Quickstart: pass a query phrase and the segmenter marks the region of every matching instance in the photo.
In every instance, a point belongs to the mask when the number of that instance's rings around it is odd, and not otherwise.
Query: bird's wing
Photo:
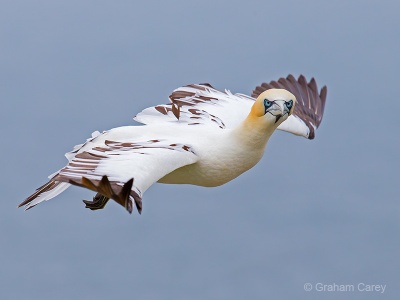
[[[209,84],[191,84],[174,90],[169,97],[171,103],[147,108],[135,116],[134,120],[144,124],[149,124],[169,122],[178,123],[181,125],[210,125],[221,129],[234,127],[238,125],[247,117],[254,102],[254,98],[240,94],[233,94],[227,90],[223,92],[217,90]]]
[[[295,106],[294,113],[277,128],[277,129],[285,131],[311,139],[315,138],[315,132],[322,120],[327,94],[327,87],[325,86],[319,91],[314,77],[308,83],[306,79],[302,74],[296,81],[294,76],[290,75],[285,78],[281,78],[277,81],[272,81],[269,83],[263,83],[253,91],[252,96],[256,99],[262,92],[273,88],[286,89],[295,95],[297,101]]]
[[[282,130],[311,139],[315,138],[315,130],[321,122],[325,105],[327,90],[325,85],[319,93],[314,77],[308,82],[302,74],[297,80],[290,74],[288,77],[262,84],[254,90],[251,97],[241,94],[233,94],[227,90],[224,92],[217,90],[209,84],[193,84],[176,89],[170,96],[171,103],[147,108],[134,117],[134,120],[144,124],[148,124],[170,122],[191,125],[198,125],[203,124],[216,126],[222,129],[235,127],[241,123],[247,116],[256,98],[264,91],[273,88],[280,88],[285,89],[294,94],[297,100],[294,113],[277,128]]]
[[[68,165],[55,174],[48,183],[37,190],[32,196],[27,198],[20,206],[26,205],[27,210],[43,201],[48,200],[59,193],[56,193],[50,197],[40,197],[41,193],[48,193],[54,188],[60,188],[60,184],[67,183],[88,188],[116,201],[131,212],[134,200],[139,213],[142,209],[141,198],[144,191],[154,183],[175,169],[197,162],[198,158],[191,146],[187,144],[175,143],[170,139],[163,140],[150,140],[143,142],[121,142],[109,140],[98,142],[89,140],[81,149],[76,149],[68,154],[69,160]]]

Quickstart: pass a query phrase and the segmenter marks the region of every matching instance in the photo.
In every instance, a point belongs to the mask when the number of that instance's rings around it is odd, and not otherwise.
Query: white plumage
[[[50,181],[38,189],[22,203],[28,209],[45,200],[49,200],[62,192],[72,184],[88,188],[98,192],[92,201],[84,201],[89,209],[102,209],[110,198],[122,205],[131,213],[134,203],[140,213],[142,209],[142,195],[155,182],[179,184],[191,184],[211,187],[223,184],[235,178],[252,167],[261,159],[269,138],[276,128],[309,138],[314,138],[314,131],[321,122],[326,95],[326,86],[319,94],[314,79],[308,83],[302,75],[296,80],[292,75],[257,87],[252,97],[244,95],[218,91],[208,84],[190,85],[174,90],[170,97],[171,103],[148,108],[136,115],[135,120],[146,125],[118,127],[102,133],[96,132],[84,144],[75,146],[73,150],[65,155],[69,161],[68,165],[50,176]]]

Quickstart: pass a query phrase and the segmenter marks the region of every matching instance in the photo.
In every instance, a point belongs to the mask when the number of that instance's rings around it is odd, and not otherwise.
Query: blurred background
[[[400,293],[400,245],[399,120],[398,71],[400,67],[400,4],[395,1],[178,1],[35,1],[1,0],[0,5],[0,120],[2,129],[0,186],[2,194],[0,206],[0,298],[5,299],[143,299],[382,299],[396,299]],[[93,131],[134,124],[132,117],[146,107],[167,102],[172,89],[191,83],[209,82],[217,88],[248,94],[260,83],[290,74],[316,78],[319,86],[328,85],[328,97],[324,119],[313,142],[281,131],[275,133],[261,162],[253,169],[226,185],[216,188],[156,184],[145,193],[143,214],[130,214],[113,202],[102,211],[93,212],[85,208],[82,199],[91,199],[94,193],[74,186],[55,199],[26,212],[15,207],[47,180],[47,176],[65,165],[64,153],[90,136]],[[324,292],[315,290],[316,283],[355,285],[355,292]],[[358,283],[387,285],[384,293],[356,291]],[[313,291],[304,291],[305,283],[311,283]]]

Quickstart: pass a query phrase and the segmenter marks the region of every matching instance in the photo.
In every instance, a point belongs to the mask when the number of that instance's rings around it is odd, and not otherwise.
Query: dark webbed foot
[[[119,204],[126,208],[129,213],[132,213],[133,207],[132,199],[134,200],[139,213],[141,213],[142,207],[142,203],[141,198],[138,193],[132,190],[133,182],[133,178],[127,181],[122,187],[116,182],[110,182],[107,176],[103,176],[101,180],[90,180],[82,176],[81,184],[71,180],[70,179],[70,183],[75,185],[82,186],[87,188],[98,192],[91,202],[86,200],[82,201],[86,204],[86,207],[92,210],[103,209],[109,199],[113,199]]]
[[[90,209],[93,210],[103,209],[106,205],[106,203],[111,199],[99,193],[97,193],[93,198],[93,200],[91,201],[87,200],[83,200],[86,206],[85,207]]]

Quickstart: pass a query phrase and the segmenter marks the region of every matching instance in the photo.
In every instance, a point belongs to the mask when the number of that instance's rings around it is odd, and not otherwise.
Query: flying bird
[[[63,192],[71,185],[76,185],[98,192],[91,201],[83,200],[87,208],[95,210],[104,208],[109,200],[113,199],[131,214],[134,205],[141,214],[143,193],[155,182],[173,184],[189,184],[208,187],[214,187],[227,183],[256,165],[263,155],[267,142],[276,129],[285,131],[310,139],[314,138],[316,129],[320,125],[323,115],[327,92],[326,85],[319,91],[314,77],[308,82],[303,75],[296,78],[290,74],[288,77],[262,84],[256,87],[251,96],[240,94],[232,94],[229,90],[219,91],[209,84],[191,84],[174,90],[169,97],[171,103],[147,108],[135,116],[134,120],[144,124],[140,126],[124,126],[101,132],[94,132],[86,142],[75,147],[65,155],[69,162],[64,168],[49,176],[50,180],[19,205],[29,209],[43,201],[49,200]]]

